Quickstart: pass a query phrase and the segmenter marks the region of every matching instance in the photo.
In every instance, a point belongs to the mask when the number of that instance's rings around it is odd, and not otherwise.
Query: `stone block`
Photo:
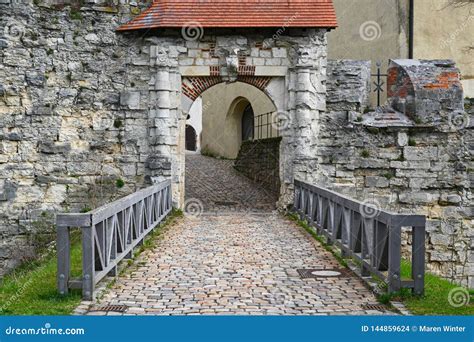
[[[439,234],[433,233],[429,235],[430,239],[430,242],[434,245],[442,245],[446,246],[450,245],[451,239],[451,237],[447,235],[443,234]]]
[[[440,197],[438,193],[434,193],[424,192],[416,191],[418,192],[410,192],[400,193],[399,196],[399,202],[403,203],[412,204],[436,204]]]
[[[462,202],[462,198],[460,195],[456,194],[442,194],[441,197],[440,201],[443,202],[456,205],[461,203]]]
[[[365,185],[368,187],[375,187],[384,188],[389,186],[389,181],[388,179],[384,177],[372,176],[368,176],[366,177],[365,178]]]
[[[68,153],[71,149],[71,147],[69,143],[65,143],[45,142],[40,142],[38,146],[38,148],[39,152],[47,154],[63,154]]]
[[[43,73],[36,72],[26,73],[26,80],[29,85],[36,86],[42,86],[44,83],[46,79]]]
[[[391,161],[390,163],[390,167],[392,168],[399,169],[429,169],[431,165],[429,161]]]
[[[272,51],[273,57],[278,58],[287,58],[287,52],[286,48],[272,48]]]
[[[15,182],[8,180],[0,180],[0,201],[8,201],[13,199],[16,197],[16,193],[18,188],[18,186]]]
[[[433,232],[440,232],[441,230],[441,221],[437,220],[429,220],[429,218],[426,222],[426,231],[430,233]]]
[[[424,161],[431,160],[436,160],[438,155],[438,148],[433,146],[421,147],[405,146],[404,149],[404,156],[406,160]]]
[[[413,189],[437,188],[439,184],[436,177],[426,177],[422,178],[411,178],[409,181],[409,187]]]
[[[125,106],[129,109],[140,109],[140,92],[136,91],[123,91],[120,95],[120,102],[121,106]]]
[[[429,254],[429,260],[432,261],[438,261],[436,262],[443,261],[452,261],[452,252],[450,251],[443,252],[439,251],[430,251]]]

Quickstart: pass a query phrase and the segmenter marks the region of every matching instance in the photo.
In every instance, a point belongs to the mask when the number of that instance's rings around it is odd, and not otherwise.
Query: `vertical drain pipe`
[[[409,53],[409,59],[413,59],[414,55],[414,0],[409,0],[409,36],[408,40],[409,48],[408,55]]]

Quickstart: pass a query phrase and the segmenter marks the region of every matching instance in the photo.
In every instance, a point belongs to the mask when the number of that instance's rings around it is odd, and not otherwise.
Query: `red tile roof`
[[[198,25],[204,28],[268,27],[302,27],[335,28],[337,24],[335,12],[332,0],[209,0],[155,0],[149,8],[128,23],[118,27],[119,31],[156,28],[180,28],[191,25]]]

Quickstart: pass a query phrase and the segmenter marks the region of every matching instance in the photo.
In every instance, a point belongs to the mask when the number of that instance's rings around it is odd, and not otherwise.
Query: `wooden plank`
[[[414,289],[415,294],[422,295],[424,292],[425,261],[425,225],[421,226],[416,226],[412,228],[412,277],[414,281]]]
[[[336,192],[322,187],[308,184],[298,180],[293,181],[298,188],[311,190],[327,199],[330,199],[339,204],[355,211],[360,212],[360,206],[366,205],[362,202],[358,201]],[[415,225],[422,226],[426,216],[420,215],[415,215],[399,214],[385,210],[381,210],[377,218],[377,219],[386,224],[391,226],[400,225],[413,226]]]
[[[70,289],[82,289],[82,280],[80,279],[76,279],[72,280],[69,280],[69,281],[68,285]]]
[[[157,192],[167,187],[172,183],[169,179],[158,184],[136,192],[123,198],[104,206],[97,209],[91,212],[93,224],[101,221],[111,216],[120,211],[124,210],[129,207],[141,201],[152,194]]]
[[[94,246],[94,231],[92,227],[82,228],[82,262],[83,266],[82,293],[83,298],[87,300],[93,300],[94,293],[95,277],[95,269]]]
[[[400,290],[401,284],[400,272],[401,256],[401,227],[390,227],[389,225],[388,230],[389,234],[388,241],[388,276],[387,280],[389,288],[389,292],[395,292]]]
[[[56,217],[56,226],[59,227],[87,227],[91,225],[91,222],[92,218],[90,213],[83,213],[71,214],[67,213],[69,214],[57,214]]]
[[[59,226],[57,229],[57,238],[56,242],[57,254],[57,284],[58,290],[61,295],[66,295],[68,292],[68,286],[70,274],[70,231],[69,227],[65,227]]]

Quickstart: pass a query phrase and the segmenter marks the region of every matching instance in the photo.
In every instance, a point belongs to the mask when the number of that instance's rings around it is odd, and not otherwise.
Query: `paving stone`
[[[132,270],[119,277],[111,289],[100,299],[100,304],[121,304],[129,306],[126,315],[220,315],[313,315],[320,314],[341,315],[357,313],[362,314],[382,314],[378,311],[362,309],[362,305],[375,302],[376,298],[357,277],[305,279],[299,277],[296,269],[321,267],[330,269],[341,267],[331,254],[299,226],[275,211],[263,190],[236,172],[229,161],[215,159],[199,156],[189,156],[187,179],[197,182],[187,186],[188,196],[193,194],[214,211],[211,216],[205,212],[197,216],[187,215],[163,233],[156,247],[143,253]],[[211,205],[213,200],[229,200],[229,198],[239,203],[233,212],[224,209],[222,213]],[[102,312],[86,312],[91,302],[80,306],[77,314],[111,314]],[[266,204],[266,211],[262,207],[255,213],[247,209],[260,201]],[[247,193],[253,194],[249,199],[245,200]]]

